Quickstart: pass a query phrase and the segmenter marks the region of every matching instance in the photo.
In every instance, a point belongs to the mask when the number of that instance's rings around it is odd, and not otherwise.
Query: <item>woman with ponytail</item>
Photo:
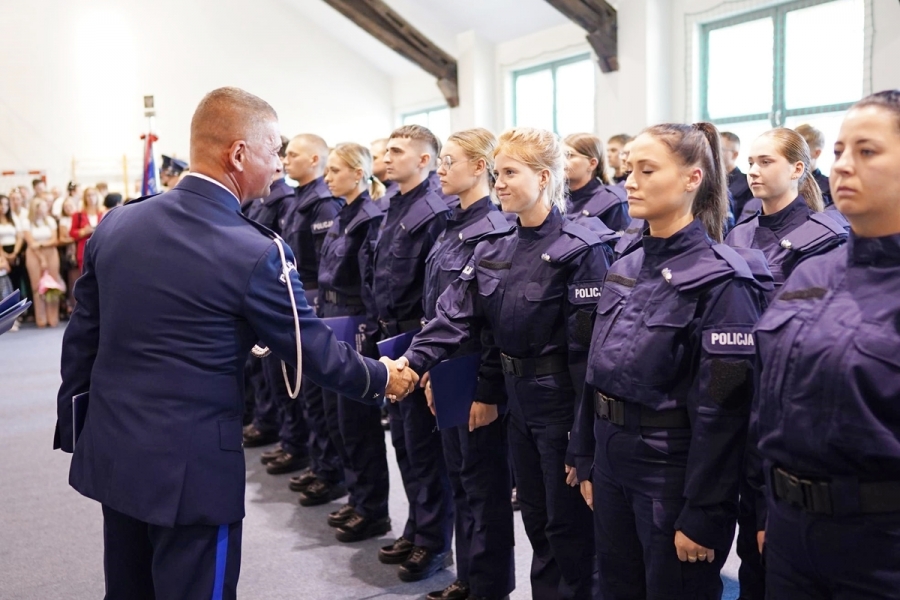
[[[627,229],[631,221],[624,189],[614,185],[609,185],[605,153],[602,140],[593,134],[582,133],[569,135],[564,141],[563,148],[566,158],[566,172],[569,206],[568,214],[570,218],[597,218],[609,229],[620,234]]]
[[[362,283],[367,274],[371,252],[383,214],[374,201],[384,193],[384,186],[372,175],[372,157],[368,149],[356,143],[341,143],[330,152],[327,162],[325,181],[334,197],[343,198],[345,202],[325,237],[322,247],[318,275],[319,292],[317,313],[322,318],[365,315],[368,320],[374,320],[375,308]],[[343,478],[349,485],[348,504],[328,515],[328,524],[337,528],[336,536],[339,541],[352,542],[382,535],[391,529],[388,508],[389,481],[386,448],[380,423],[381,409],[339,396],[328,390],[322,389],[330,440],[337,448],[344,469]],[[368,356],[378,356],[371,339],[358,340],[357,350]]]
[[[579,404],[569,449],[585,501],[594,509],[595,536],[602,598],[719,599],[722,593],[720,571],[731,546],[737,514],[738,484],[744,452],[753,376],[752,329],[763,309],[765,288],[772,286],[761,253],[749,251],[746,258],[721,243],[727,197],[717,129],[709,123],[691,125],[666,124],[649,127],[634,140],[628,160],[627,190],[630,215],[646,221],[649,231],[610,268],[596,309],[584,391]]]
[[[776,128],[761,135],[752,144],[749,156],[750,169],[747,176],[753,196],[761,202],[761,213],[735,227],[728,235],[725,243],[736,248],[757,248],[765,254],[769,268],[775,278],[776,287],[780,287],[798,264],[808,257],[827,253],[844,243],[848,237],[844,227],[823,210],[823,199],[819,186],[811,175],[809,147],[803,137],[792,129]]]

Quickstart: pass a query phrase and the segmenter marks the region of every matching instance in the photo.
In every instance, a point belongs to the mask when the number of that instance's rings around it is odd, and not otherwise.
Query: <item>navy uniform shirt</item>
[[[74,449],[69,482],[79,492],[133,518],[160,526],[233,524],[243,518],[246,468],[242,445],[244,400],[243,371],[250,349],[257,341],[271,348],[274,355],[296,367],[296,342],[288,284],[293,288],[300,320],[303,376],[336,393],[376,404],[382,402],[388,373],[383,364],[363,358],[336,339],[308,305],[296,270],[282,283],[283,266],[272,233],[241,215],[237,198],[217,184],[189,174],[171,191],[109,211],[86,246],[84,272],[74,289],[77,305],[63,339],[56,445],[72,453],[72,396],[89,391],[91,399],[83,429]],[[285,246],[286,260],[293,262],[292,250]]]
[[[803,197],[799,196],[781,210],[771,215],[758,215],[740,224],[729,233],[725,241],[728,245],[738,248],[754,248],[760,250],[765,254],[768,266],[773,275],[777,287],[783,283],[801,261],[812,256],[829,252],[846,241],[847,234],[843,227],[825,213],[817,213],[809,209]]]
[[[627,196],[623,188],[613,185],[605,185],[599,178],[593,178],[589,183],[577,190],[569,192],[567,217],[574,218],[579,216],[597,218],[609,229],[621,235],[628,227],[631,221],[628,211]]]
[[[246,216],[278,234],[283,235],[283,217],[291,210],[294,193],[294,189],[286,183],[285,179],[281,178],[271,184],[270,192],[267,197],[250,201],[246,207],[241,207]]]
[[[318,285],[319,254],[326,235],[333,223],[343,204],[342,200],[333,197],[323,178],[318,178],[307,184],[296,188],[290,210],[281,219],[283,236],[294,252],[298,262],[297,268],[306,289],[315,289]]]
[[[675,525],[694,541],[709,548],[729,548],[737,512],[738,484],[744,454],[752,392],[754,349],[752,330],[764,308],[764,292],[772,286],[763,256],[757,251],[739,251],[712,242],[698,219],[667,239],[645,236],[640,245],[611,266],[596,309],[585,387],[570,445],[580,481],[589,479],[594,456],[593,424],[594,420],[593,388],[620,401],[641,405],[653,411],[685,408],[691,421],[691,446],[687,459],[684,487],[685,506]],[[665,454],[668,437],[682,430],[647,431],[647,443]]]
[[[515,358],[532,358],[553,355],[567,355],[572,378],[555,395],[555,401],[540,402],[522,397],[518,403],[527,411],[526,420],[569,424],[572,420],[575,396],[583,385],[584,367],[590,336],[590,316],[609,264],[609,249],[592,230],[566,219],[554,208],[539,227],[519,227],[505,235],[492,237],[479,243],[468,265],[438,300],[436,318],[428,323],[417,336],[406,355],[414,371],[423,373],[452,354],[484,325],[491,329],[494,343],[502,353]],[[479,380],[478,400],[496,396],[498,382]]]
[[[367,282],[376,307],[376,316],[383,324],[384,334],[389,337],[401,332],[396,329],[402,323],[404,329],[413,328],[412,321],[419,322],[424,315],[422,302],[425,276],[425,264],[427,256],[439,235],[445,228],[449,209],[446,204],[431,188],[429,181],[425,180],[405,194],[398,194],[391,199],[386,216],[381,224],[374,254],[371,277]]]
[[[748,184],[747,177],[737,166],[732,171],[727,174],[727,186],[733,200],[733,212],[736,224],[742,220],[741,216],[744,212],[744,205],[753,198],[753,196]]]
[[[805,260],[792,274],[755,329],[760,365],[757,402],[754,408],[754,437],[767,468],[776,465],[796,475],[830,479],[838,485],[843,481],[900,481],[900,293],[900,234],[877,238],[860,238],[851,233],[847,244],[830,253]]]

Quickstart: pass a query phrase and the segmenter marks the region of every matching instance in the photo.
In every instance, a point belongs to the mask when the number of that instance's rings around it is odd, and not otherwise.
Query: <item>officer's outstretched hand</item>
[[[674,542],[679,560],[683,562],[687,561],[692,563],[707,561],[711,564],[715,559],[715,551],[704,547],[694,542],[679,530],[675,534]]]
[[[419,381],[419,377],[413,370],[408,368],[408,361],[403,357],[395,361],[383,356],[380,360],[387,366],[389,373],[389,381],[386,389],[385,394],[393,403],[403,399],[414,390],[416,385]]]

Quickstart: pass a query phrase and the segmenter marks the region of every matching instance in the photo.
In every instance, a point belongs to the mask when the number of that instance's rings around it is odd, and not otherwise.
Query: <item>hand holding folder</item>
[[[481,362],[480,354],[475,353],[443,361],[431,369],[430,374],[435,413],[438,429],[442,430],[464,425],[468,427],[471,408],[477,389],[478,374]]]

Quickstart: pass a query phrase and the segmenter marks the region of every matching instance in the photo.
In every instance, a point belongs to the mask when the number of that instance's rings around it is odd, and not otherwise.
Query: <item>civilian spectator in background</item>
[[[22,196],[23,200],[23,204],[26,209],[30,209],[30,204],[34,194],[31,188],[25,185],[16,186]]]
[[[74,309],[74,299],[73,288],[79,274],[76,252],[76,244],[71,234],[73,216],[77,209],[75,199],[67,198],[63,204],[62,213],[58,221],[58,246],[60,257],[60,273],[67,286],[66,301],[63,312],[67,317]]]
[[[60,291],[52,289],[43,294],[39,292],[41,288],[41,279],[47,274],[54,279],[61,291],[63,287],[59,272],[59,256],[56,248],[57,242],[57,223],[49,214],[49,204],[42,198],[36,198],[30,211],[29,228],[24,234],[27,245],[26,256],[26,264],[33,295],[33,300],[36,326],[40,328],[48,326],[55,327],[59,321],[59,307]]]
[[[108,184],[104,182],[99,182],[94,186],[101,198],[105,198],[109,193]]]
[[[117,206],[122,205],[123,201],[122,195],[118,193],[109,193],[105,195],[103,203],[104,208],[104,212],[105,212]]]
[[[73,181],[69,181],[67,188],[67,195],[63,196],[58,193],[56,189],[54,189],[54,200],[52,205],[51,214],[54,218],[59,218],[62,213],[62,207],[63,203],[67,197],[72,198],[76,201],[76,206],[78,203],[78,199],[77,195],[78,189],[78,184]]]
[[[24,271],[22,267],[24,254],[24,239],[22,231],[16,227],[10,205],[9,197],[0,194],[0,254],[8,263],[9,276],[14,289],[18,289],[20,285],[20,279]]]
[[[32,182],[32,186],[33,192],[35,197],[42,197],[49,192],[46,183],[43,179],[33,179]]]
[[[72,215],[72,225],[70,231],[71,236],[76,243],[77,273],[80,277],[83,266],[84,247],[102,217],[99,194],[95,188],[89,187],[84,190],[80,210]]]
[[[624,187],[624,183],[627,178],[624,161],[622,158],[622,152],[626,144],[632,140],[632,136],[625,134],[618,134],[609,138],[606,151],[611,174],[612,183]]]
[[[19,231],[27,230],[28,226],[28,210],[25,204],[23,196],[18,188],[13,188],[8,197],[12,214],[12,220],[14,224]]]

